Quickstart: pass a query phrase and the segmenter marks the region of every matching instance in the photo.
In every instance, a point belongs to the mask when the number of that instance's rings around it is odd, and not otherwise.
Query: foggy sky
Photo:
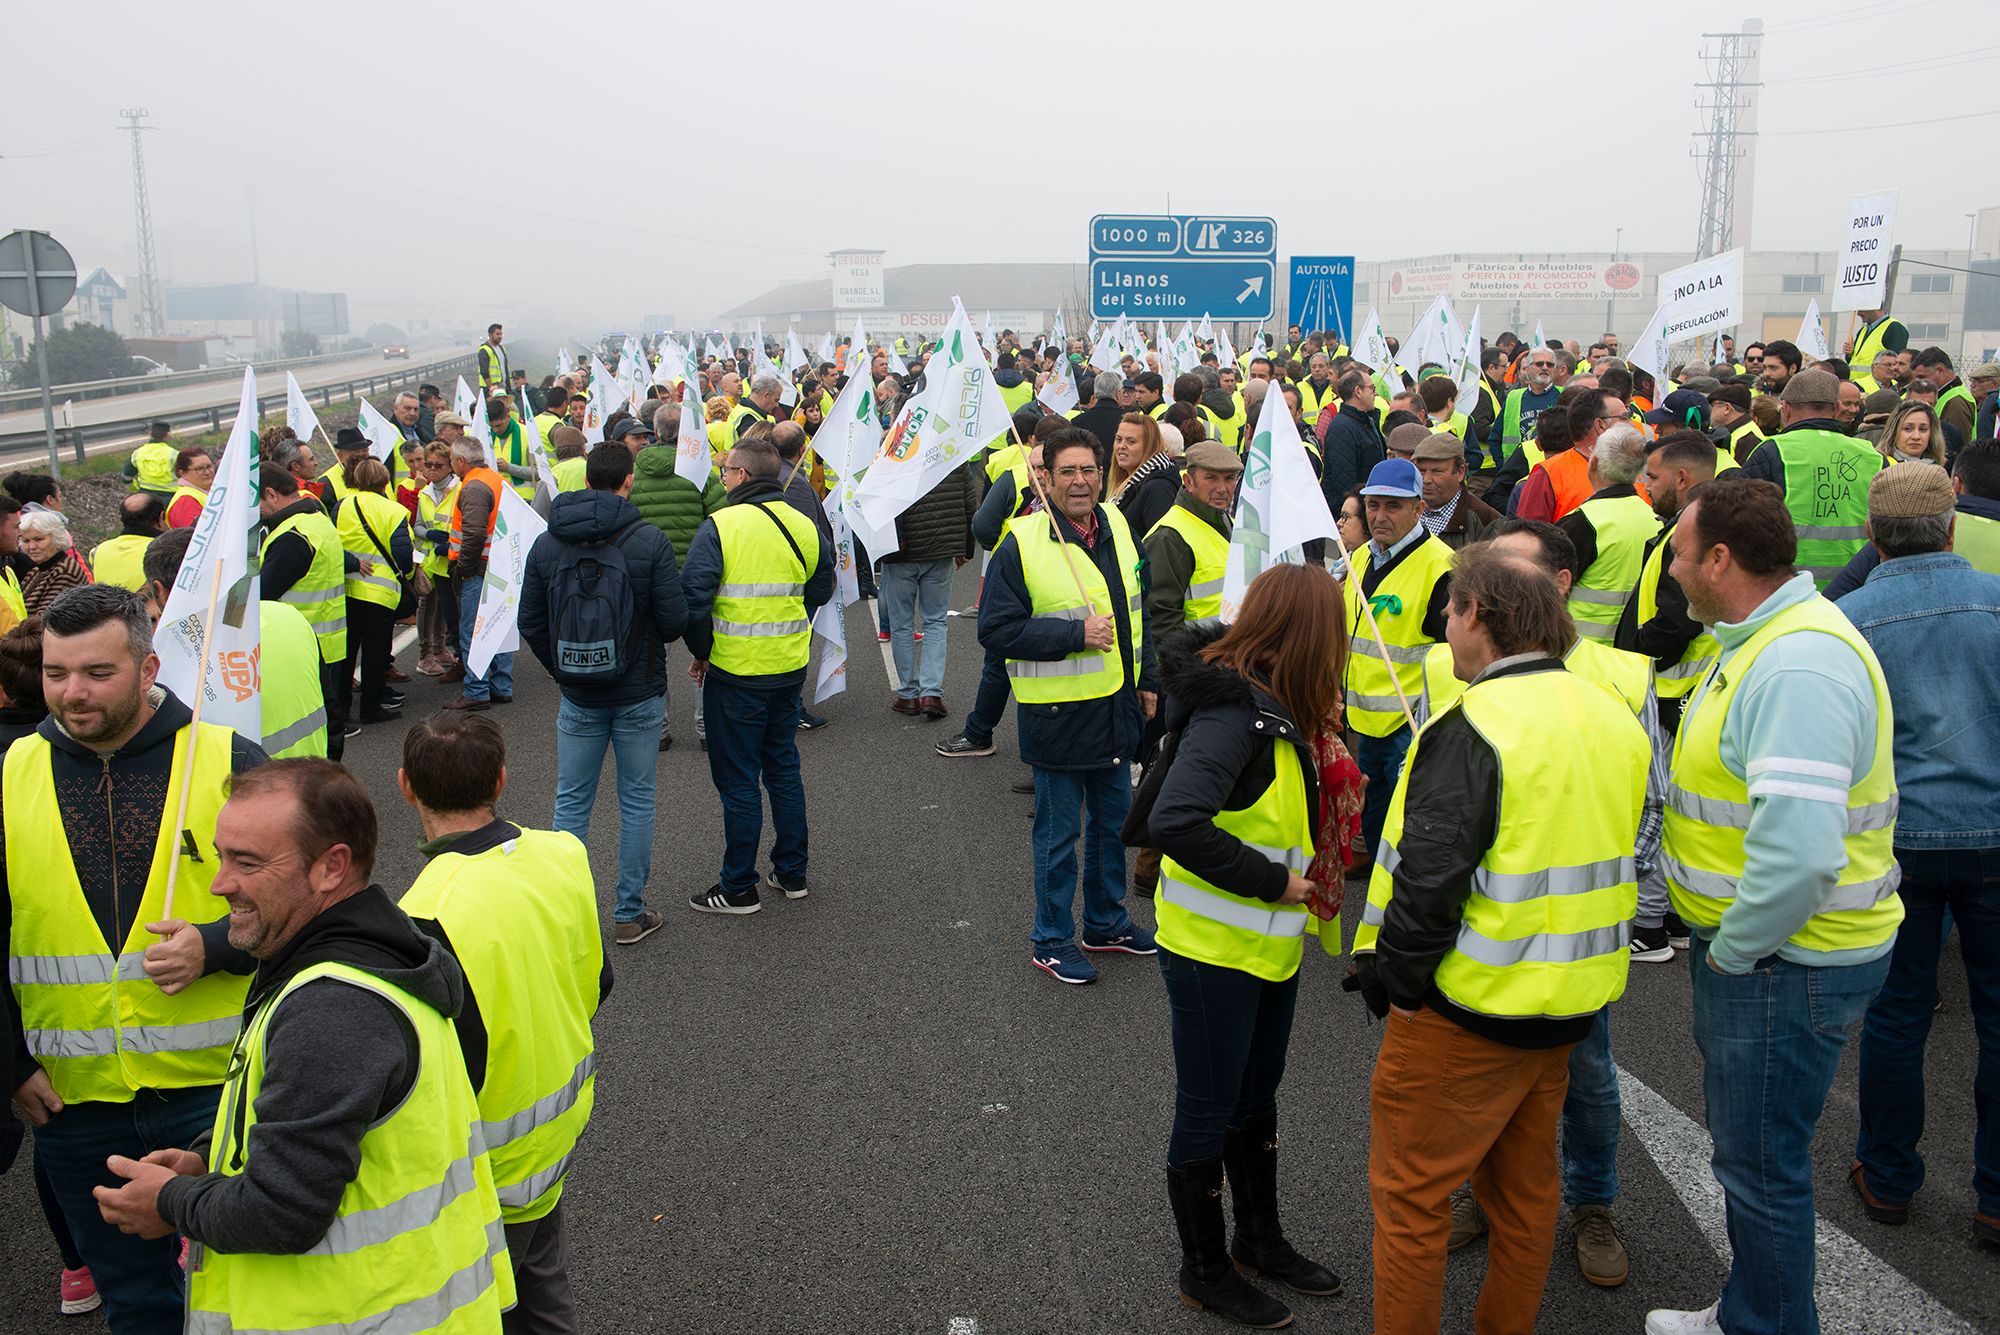
[[[824,278],[830,249],[879,245],[888,263],[1085,260],[1088,218],[1113,211],[1274,215],[1279,253],[1352,253],[1365,260],[1473,250],[1609,251],[1692,247],[1701,174],[1691,151],[1702,30],[1735,29],[1748,12],[1766,21],[1753,247],[1829,249],[1848,195],[1899,186],[1898,242],[1963,249],[1971,211],[2000,200],[1974,147],[2000,129],[2000,115],[1858,134],[1783,135],[1783,131],[1937,119],[2000,109],[1995,58],[1840,81],[1823,77],[1986,45],[1990,0],[1618,6],[1469,2],[1248,6],[1227,3],[927,4],[487,4],[139,5],[120,0],[79,10],[13,7],[0,142],[0,229],[43,227],[67,245],[83,272],[137,273],[129,145],[118,109],[150,109],[147,163],[163,281],[247,282],[253,193],[261,280],[277,286],[347,291],[359,326],[389,307],[470,323],[506,318],[512,335],[630,325],[647,312],[705,316],[792,279]]]

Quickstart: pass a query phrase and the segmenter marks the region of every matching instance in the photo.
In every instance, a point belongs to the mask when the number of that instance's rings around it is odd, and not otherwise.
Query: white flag
[[[1226,327],[1218,327],[1216,331],[1215,349],[1218,355],[1218,368],[1235,366],[1237,362],[1237,354],[1230,340]]]
[[[557,368],[558,375],[569,375],[575,368],[576,364],[565,344],[559,347],[558,351]]]
[[[1046,382],[1037,393],[1036,399],[1058,415],[1066,414],[1080,402],[1080,393],[1067,355],[1058,351],[1053,369]]]
[[[393,475],[393,461],[403,438],[397,426],[382,415],[363,397],[359,401],[359,428],[370,440],[370,456],[390,466]]]
[[[157,681],[193,708],[199,679],[204,721],[231,727],[246,736],[262,738],[259,610],[260,582],[249,561],[258,521],[259,419],[253,370],[246,366],[238,411],[217,475],[210,489],[154,635],[154,648],[161,661]],[[202,672],[203,620],[213,600],[216,621],[209,635],[207,670]]]
[[[470,423],[478,419],[483,419],[485,414],[481,409],[481,401],[461,375],[457,380],[454,392],[454,412],[463,417]]]
[[[286,411],[287,424],[301,442],[309,442],[321,429],[315,413],[292,373],[287,370],[286,375],[287,396]]]
[[[1268,394],[1265,398],[1248,448],[1224,577],[1222,619],[1232,622],[1241,609],[1244,596],[1257,575],[1276,562],[1295,563],[1302,559],[1299,550],[1307,541],[1333,536],[1333,518],[1282,394]]]
[[[470,418],[466,434],[483,445],[487,467],[497,469],[497,456],[495,452],[489,420],[484,412],[476,412]]]
[[[486,550],[487,563],[472,638],[465,659],[468,670],[476,675],[485,676],[495,656],[519,648],[518,611],[528,552],[535,538],[546,530],[545,522],[514,488],[502,487],[498,511]]]
[[[589,360],[590,375],[589,392],[583,429],[587,446],[603,443],[603,427],[605,419],[625,401],[628,394],[594,353]]]
[[[829,332],[821,336],[816,349],[816,362],[822,365],[830,364],[835,361],[836,346],[833,334]]]
[[[730,350],[726,343],[713,337],[705,339],[705,354],[708,358],[720,360],[727,359],[730,355]]]
[[[1195,330],[1195,337],[1204,342],[1212,344],[1215,340],[1215,333],[1210,314],[1205,312],[1198,326]]]
[[[890,346],[887,350],[887,360],[886,369],[895,376],[901,377],[909,375],[908,366],[894,347]]]
[[[1542,323],[1538,317],[1535,324],[1533,335],[1532,348],[1538,348],[1547,347],[1547,342]]]
[[[1012,422],[989,365],[977,353],[977,345],[963,307],[955,298],[953,315],[926,367],[926,388],[904,406],[855,494],[861,528],[876,533],[892,527],[895,517],[927,493],[953,469],[968,463],[980,450],[1009,431]]]
[[[1825,361],[1832,356],[1817,300],[1813,298],[1809,302],[1797,339],[1797,346],[1805,356],[1817,361]]]
[[[788,378],[794,376],[797,372],[811,369],[812,362],[795,330],[787,329],[784,370]]]
[[[1654,401],[1656,405],[1664,398],[1667,372],[1670,362],[1670,341],[1664,332],[1669,310],[1668,306],[1663,302],[1653,313],[1643,331],[1629,348],[1629,361],[1632,366],[1650,373],[1654,379]]]
[[[1395,357],[1391,351],[1376,307],[1371,306],[1366,319],[1358,331],[1359,339],[1353,344],[1351,355],[1377,373],[1388,373]]]
[[[1120,369],[1120,353],[1116,338],[1116,325],[1099,329],[1093,340],[1092,348],[1088,358],[1089,365],[1100,371],[1116,371]]]
[[[1469,414],[1478,404],[1481,379],[1480,361],[1481,351],[1481,308],[1475,305],[1475,313],[1466,334],[1462,353],[1452,370],[1453,377],[1459,388],[1455,408],[1457,412]]]
[[[700,493],[705,491],[714,468],[711,446],[706,433],[706,424],[697,360],[691,347],[686,354],[686,371],[676,444],[676,474],[689,482]]]

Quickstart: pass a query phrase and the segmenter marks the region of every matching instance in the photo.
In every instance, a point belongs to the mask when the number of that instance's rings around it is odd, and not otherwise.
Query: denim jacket
[[[2000,848],[2000,577],[1975,571],[1962,556],[1941,552],[1885,560],[1838,605],[1878,655],[1893,702],[1896,777],[1901,799],[1894,844],[1916,850]]]

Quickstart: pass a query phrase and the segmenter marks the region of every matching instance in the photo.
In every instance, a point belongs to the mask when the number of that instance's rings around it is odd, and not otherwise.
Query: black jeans
[[[342,722],[352,716],[353,672],[358,657],[361,670],[359,717],[363,722],[381,721],[382,715],[382,698],[395,628],[395,609],[349,597],[346,601],[348,624],[347,655],[339,681]]]
[[[1272,983],[1242,970],[1195,961],[1160,946],[1159,956],[1170,1007],[1176,1080],[1175,1114],[1167,1158],[1171,1167],[1221,1155],[1225,1132],[1254,1116],[1275,1111],[1293,1023],[1299,976]]]

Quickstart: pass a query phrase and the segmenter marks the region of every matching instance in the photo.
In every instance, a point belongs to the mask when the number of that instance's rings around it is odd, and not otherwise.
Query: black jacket
[[[1614,633],[1613,647],[1654,659],[1657,669],[1664,670],[1679,663],[1688,646],[1703,632],[1704,627],[1689,615],[1685,593],[1669,572],[1672,557],[1670,553],[1663,555],[1655,596],[1656,612],[1652,619],[1642,624],[1638,620],[1639,597],[1635,595],[1627,600]],[[1669,538],[1672,527],[1667,527],[1646,543],[1643,560],[1649,558],[1657,547]]]
[[[269,542],[263,551],[260,572],[261,598],[269,600],[280,600],[310,569],[313,552],[310,544],[298,531],[288,531]],[[296,501],[282,509],[265,522],[265,532],[271,531],[294,514],[313,512],[326,513],[325,507],[315,498],[302,494]],[[359,570],[358,557],[343,550],[344,569],[350,573]]]
[[[163,688],[157,687],[155,714],[125,746],[105,757],[70,738],[50,715],[35,730],[51,743],[51,772],[64,833],[87,905],[113,954],[121,951],[138,915],[140,896],[129,891],[148,882],[161,820],[172,818],[166,810],[175,735],[192,720],[189,708]],[[248,974],[256,962],[227,944],[227,918],[199,926],[206,952],[205,974],[220,971]],[[18,1015],[11,1015],[7,1037],[17,1084],[38,1069],[27,1049]],[[232,742],[231,770],[241,774],[268,759],[258,743],[237,733]],[[0,942],[11,935],[11,907],[6,868],[0,864]]]
[[[724,573],[721,544],[712,515],[698,527],[680,572],[687,613],[685,640],[690,653],[699,661],[709,660],[714,640],[712,618],[713,604]],[[834,595],[835,568],[830,540],[821,532],[816,563],[805,585],[804,604],[808,617]],[[784,503],[787,499],[779,480],[741,483],[729,496],[727,505],[760,504],[768,506]],[[789,672],[741,678],[712,667],[719,680],[759,689],[776,689],[803,684],[805,667]],[[774,528],[770,540],[781,544],[784,540]]]
[[[671,542],[661,530],[645,522],[632,502],[610,491],[588,490],[557,495],[550,513],[548,531],[537,537],[528,554],[519,609],[520,638],[552,674],[555,660],[550,585],[565,547],[609,544],[620,532],[631,529],[620,546],[630,577],[636,622],[627,629],[629,661],[624,675],[597,685],[562,684],[563,696],[581,708],[602,708],[633,704],[662,694],[667,688],[664,645],[682,635],[688,617]]]
[[[1181,472],[1171,457],[1163,451],[1141,463],[1117,500],[1117,505],[1126,519],[1135,540],[1143,544],[1145,537],[1174,504],[1181,489]]]
[[[419,1072],[420,1052],[415,1032],[398,1007],[376,994],[331,979],[303,986],[280,1006],[266,1030],[264,1077],[255,1102],[256,1125],[227,1144],[209,1144],[206,1134],[189,1147],[206,1157],[210,1172],[168,1180],[158,1196],[158,1212],[175,1230],[222,1252],[298,1254],[320,1242],[333,1222],[345,1187],[359,1172],[361,1136],[407,1097]],[[312,918],[277,954],[259,964],[245,1003],[245,1018],[307,967],[332,961],[361,969],[406,991],[448,1018],[457,1016],[466,993],[463,972],[442,946],[421,934],[379,886],[369,886]],[[225,1162],[243,1171],[227,1178],[218,1170]]]
[[[879,558],[881,564],[969,558],[972,553],[972,523],[977,506],[977,488],[970,465],[952,469],[940,482],[896,517],[894,524],[900,548]]]
[[[1323,442],[1322,489],[1335,516],[1348,492],[1365,481],[1371,469],[1385,458],[1385,446],[1377,413],[1343,404],[1327,428]]]
[[[1136,690],[1157,691],[1155,645],[1141,633],[1141,670],[1136,688],[1129,680],[1114,694],[1092,700],[1044,704],[1017,703],[1021,758],[1032,766],[1061,770],[1099,769],[1136,760],[1143,720]],[[978,637],[983,647],[1008,659],[1056,661],[1084,648],[1084,622],[1035,614],[1022,571],[1018,541],[1011,532],[1001,539],[987,570],[980,608]],[[1074,526],[1064,519],[1057,525],[1063,542],[1081,559],[1095,563],[1110,590],[1119,652],[1130,662],[1133,632],[1106,509],[1099,505],[1096,546],[1086,547]]]
[[[1118,425],[1129,410],[1119,406],[1114,399],[1095,400],[1091,406],[1080,411],[1070,425],[1090,431],[1099,443],[1100,461],[1108,461]]]
[[[1318,773],[1309,742],[1284,706],[1236,672],[1203,662],[1198,652],[1224,632],[1220,621],[1201,621],[1169,636],[1161,649],[1161,675],[1165,690],[1165,728],[1179,734],[1175,755],[1163,779],[1147,825],[1156,848],[1204,880],[1227,891],[1276,903],[1288,885],[1288,871],[1214,824],[1217,813],[1250,808],[1274,780],[1276,747],[1287,744],[1295,749],[1305,777],[1307,813],[1316,828],[1319,808]]]
[[[1580,1041],[1589,1030],[1595,1014],[1569,1019],[1501,1019],[1465,1010],[1445,999],[1434,984],[1435,969],[1456,943],[1476,867],[1498,834],[1501,764],[1496,751],[1459,709],[1448,709],[1428,723],[1409,764],[1404,799],[1404,826],[1396,848],[1400,857],[1375,952],[1356,956],[1361,991],[1379,1015],[1387,1002],[1408,1010],[1425,1004],[1472,1032],[1510,1047],[1542,1049]],[[1564,670],[1559,659],[1538,659],[1504,666],[1491,673],[1494,678]]]

